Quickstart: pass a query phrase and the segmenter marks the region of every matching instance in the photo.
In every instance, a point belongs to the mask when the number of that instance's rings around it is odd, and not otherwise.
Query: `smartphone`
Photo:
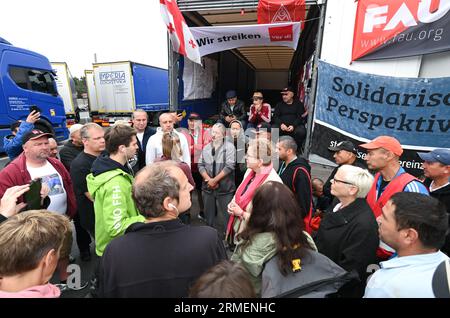
[[[35,105],[32,105],[30,108],[30,113],[33,111],[39,112],[40,113],[41,112],[40,108]]]
[[[183,119],[186,115],[186,111],[184,110],[177,110],[176,113],[178,115],[182,115]]]
[[[38,178],[33,180],[30,182],[30,190],[25,193],[24,195],[27,205],[26,209],[29,210],[35,210],[40,209],[42,208],[41,203],[41,196],[40,194],[42,186],[42,178]]]

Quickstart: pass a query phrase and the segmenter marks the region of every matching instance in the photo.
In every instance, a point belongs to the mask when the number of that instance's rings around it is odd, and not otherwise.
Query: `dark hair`
[[[250,280],[249,272],[241,265],[228,260],[224,260],[208,270],[196,281],[190,290],[189,296],[192,298],[255,298],[256,296],[254,288]]]
[[[304,222],[302,216],[302,210],[291,190],[285,185],[281,183],[270,181],[261,186],[255,193],[252,201],[253,205],[251,214],[246,227],[236,238],[244,240],[243,246],[244,250],[252,241],[256,234],[267,232],[273,233],[277,242],[277,254],[279,258],[279,264],[280,272],[285,275],[292,271],[292,260],[303,256],[304,248],[312,249],[308,242],[307,237],[303,231],[304,227]]]
[[[426,247],[440,249],[443,245],[445,241],[446,233],[448,226],[448,217],[445,206],[441,202],[436,199],[424,194],[407,192],[400,192],[393,195],[390,200],[395,207],[394,214],[398,230],[409,228],[415,229],[418,233],[421,243]]]
[[[13,132],[15,132],[16,129],[18,129],[19,125],[20,127],[21,121],[16,121],[12,123],[10,127],[10,130]]]
[[[132,137],[137,135],[137,131],[133,128],[126,125],[122,125],[118,124],[120,125],[113,126],[108,129],[105,134],[105,142],[106,150],[111,154],[115,154],[118,150],[121,145],[129,146],[132,141]]]

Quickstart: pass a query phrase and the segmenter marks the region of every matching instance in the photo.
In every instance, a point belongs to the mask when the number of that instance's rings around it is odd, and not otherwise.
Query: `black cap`
[[[230,90],[226,92],[226,99],[234,98],[237,97],[237,94],[235,90]]]
[[[295,93],[294,89],[290,86],[286,87],[281,90],[281,94],[282,93],[290,92]]]
[[[45,133],[40,130],[34,129],[24,135],[22,139],[22,143],[24,144],[30,140],[32,140],[37,139],[41,137],[46,136],[49,138],[53,137],[53,135],[49,133]]]
[[[357,154],[357,150],[354,144],[350,141],[341,141],[334,147],[328,147],[328,150],[335,152],[342,150],[343,150]]]
[[[193,112],[189,115],[188,119],[195,120],[201,120],[201,116],[197,113]]]

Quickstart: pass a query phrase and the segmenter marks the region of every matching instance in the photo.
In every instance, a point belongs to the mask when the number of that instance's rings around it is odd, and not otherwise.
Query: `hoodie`
[[[96,251],[97,255],[102,256],[105,248],[110,241],[123,234],[129,225],[138,222],[143,222],[145,219],[137,210],[131,196],[131,190],[133,179],[126,167],[113,160],[106,155],[101,155],[95,160],[91,170],[93,172],[86,177],[88,190],[94,200],[95,222],[95,229]]]
[[[284,184],[290,188],[294,193],[300,206],[302,209],[302,217],[305,218],[310,210],[312,199],[312,187],[310,179],[310,174],[311,168],[307,161],[304,158],[298,157],[287,165],[283,162],[280,167],[278,173]],[[295,175],[295,180],[293,180],[295,171],[301,166],[307,170],[309,175],[306,175],[303,170],[299,169]]]
[[[0,298],[59,298],[60,294],[60,289],[54,285],[49,284],[34,286],[18,292],[10,292],[0,291]]]

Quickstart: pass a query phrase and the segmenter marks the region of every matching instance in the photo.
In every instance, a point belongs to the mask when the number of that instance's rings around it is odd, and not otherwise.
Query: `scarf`
[[[261,173],[257,174],[252,170],[243,181],[239,186],[235,194],[235,202],[242,210],[246,211],[246,208],[253,198],[255,191],[262,185],[269,175],[273,168],[272,163],[270,165],[262,169]],[[227,225],[226,238],[234,238],[234,234],[233,226],[236,219],[241,219],[241,217],[236,217],[234,214],[229,216],[229,221]]]

